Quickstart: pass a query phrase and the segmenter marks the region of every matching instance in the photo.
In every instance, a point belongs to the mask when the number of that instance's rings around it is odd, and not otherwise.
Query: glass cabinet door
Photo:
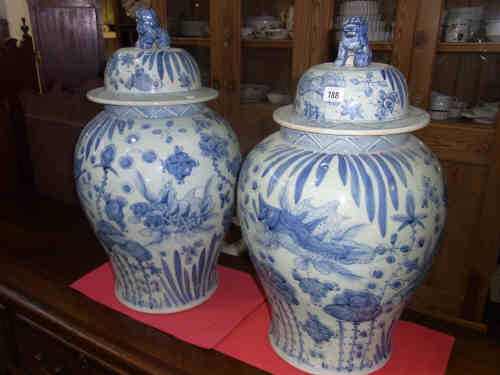
[[[191,53],[197,62],[201,73],[202,85],[207,87],[211,85],[210,26],[210,0],[193,0],[189,1],[181,0],[167,0],[167,23],[168,31],[172,38],[172,45],[175,47],[180,47]]]
[[[293,101],[292,72],[294,41],[295,0],[285,0],[269,1],[263,0],[241,0],[240,37],[241,54],[240,58],[239,87],[239,114],[237,118],[237,130],[240,134],[241,145],[243,154],[247,153],[253,146],[278,129],[272,118],[273,112],[281,105],[289,104]]]
[[[500,77],[498,68],[500,63],[500,3],[495,0],[446,0],[441,16],[440,33],[440,41],[437,52],[430,99],[429,107],[433,120],[459,123],[472,125],[479,124],[494,126],[496,122],[500,100]]]

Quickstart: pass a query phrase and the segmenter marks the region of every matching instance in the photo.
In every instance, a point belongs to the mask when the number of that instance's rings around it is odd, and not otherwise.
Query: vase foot
[[[372,373],[382,368],[390,359],[392,352],[389,354],[385,360],[381,361],[376,365],[368,369],[357,370],[353,370],[349,371],[346,369],[342,370],[332,369],[327,369],[320,367],[313,367],[290,356],[284,352],[274,344],[271,335],[269,335],[269,340],[273,349],[280,358],[294,367],[299,369],[305,372],[316,375],[337,375],[341,374],[360,375],[364,375]]]
[[[191,301],[190,303],[179,306],[168,308],[155,309],[151,309],[146,307],[141,307],[130,303],[123,299],[120,295],[115,284],[115,295],[119,302],[129,308],[133,310],[145,313],[154,314],[168,314],[175,313],[191,309],[195,307],[200,305],[208,300],[216,291],[219,285],[219,281],[217,281],[213,288],[204,296],[198,299]]]

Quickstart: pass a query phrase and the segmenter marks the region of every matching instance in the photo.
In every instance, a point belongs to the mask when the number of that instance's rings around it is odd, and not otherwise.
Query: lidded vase
[[[184,50],[170,47],[170,36],[160,27],[157,17],[150,8],[142,8],[136,12],[138,37],[136,47],[119,49],[108,61],[105,72],[105,86],[88,92],[89,100],[104,104],[104,110],[91,120],[80,135],[74,154],[74,171],[78,195],[82,206],[99,240],[109,257],[115,276],[115,294],[119,301],[132,309],[152,313],[170,313],[191,308],[205,301],[215,292],[218,284],[216,265],[223,238],[233,216],[235,184],[241,158],[237,139],[233,131],[224,119],[204,104],[218,96],[217,90],[202,87],[198,65],[192,56]]]
[[[294,104],[277,109],[273,118],[282,128],[254,148],[244,161],[239,179],[237,208],[244,238],[249,247],[251,258],[266,292],[271,310],[270,343],[280,357],[299,369],[315,374],[367,374],[379,369],[388,361],[392,351],[392,334],[397,321],[411,294],[423,280],[438,249],[446,214],[446,189],[439,161],[431,151],[409,132],[425,127],[429,122],[429,114],[408,104],[408,85],[402,73],[392,66],[372,62],[367,37],[368,24],[361,17],[351,17],[345,23],[337,61],[311,67],[300,79]]]

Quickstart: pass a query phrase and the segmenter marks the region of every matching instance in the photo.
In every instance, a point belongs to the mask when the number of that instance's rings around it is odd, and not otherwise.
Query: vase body
[[[153,313],[168,313],[184,310],[200,304],[214,293],[218,282],[216,266],[220,246],[233,214],[234,188],[240,161],[238,142],[232,130],[222,118],[203,104],[187,104],[150,107],[116,106],[110,105],[87,125],[80,137],[76,147],[74,165],[77,190],[82,206],[96,234],[110,259],[116,279],[115,293],[120,302],[136,310]]]
[[[238,212],[243,234],[271,306],[272,318],[269,335],[272,346],[283,359],[302,370],[317,374],[353,373],[358,374],[370,373],[383,366],[389,358],[392,350],[391,338],[394,327],[411,293],[422,280],[434,257],[443,228],[446,212],[446,190],[439,161],[426,146],[410,134],[370,136],[352,136],[320,134],[283,128],[267,138],[248,155],[241,169],[238,192]]]

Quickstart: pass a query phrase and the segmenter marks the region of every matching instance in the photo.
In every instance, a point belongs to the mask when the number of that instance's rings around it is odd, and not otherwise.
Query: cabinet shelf
[[[444,43],[439,43],[438,52],[445,53],[500,53],[500,43],[475,43],[443,42]]]
[[[243,40],[242,42],[242,46],[248,48],[278,48],[289,49],[293,48],[293,40]]]
[[[183,46],[193,46],[210,47],[210,41],[211,41],[209,37],[173,37],[172,40],[172,45]]]
[[[373,51],[386,52],[391,52],[393,48],[392,43],[393,42],[380,42],[374,41],[376,42],[370,42],[370,45]]]
[[[468,119],[461,120],[459,119],[450,119],[448,120],[431,120],[430,126],[438,128],[447,129],[451,131],[463,131],[469,129],[481,132],[481,131],[491,136],[495,135],[495,125],[480,124]]]

